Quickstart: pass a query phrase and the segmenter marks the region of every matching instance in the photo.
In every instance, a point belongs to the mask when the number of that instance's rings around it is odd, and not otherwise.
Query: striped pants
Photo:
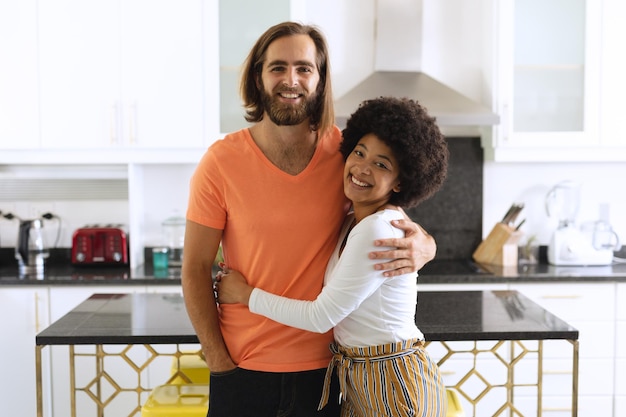
[[[340,383],[342,410],[341,417],[379,417],[383,416],[404,417],[445,417],[447,405],[446,391],[437,365],[432,360],[424,348],[424,342],[415,339],[377,346],[346,348],[332,344],[333,358],[328,367],[325,386],[319,408],[324,406],[328,398],[330,376],[336,366]]]

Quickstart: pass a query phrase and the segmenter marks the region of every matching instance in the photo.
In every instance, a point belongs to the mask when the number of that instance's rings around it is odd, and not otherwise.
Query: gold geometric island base
[[[541,416],[544,411],[549,411],[543,406],[544,359],[544,341],[470,341],[466,342],[427,342],[426,346],[431,357],[438,363],[446,385],[458,390],[467,416],[498,416],[521,417]],[[190,378],[178,365],[170,374],[170,366],[173,360],[180,364],[180,358],[186,355],[203,356],[198,344],[191,349],[187,344],[182,351],[180,345],[144,345],[93,345],[69,346],[70,366],[71,417],[77,417],[77,405],[81,404],[80,417],[92,415],[99,417],[140,417],[141,407],[154,387],[177,380],[191,382]],[[545,343],[568,343],[572,345],[572,370],[567,377],[571,386],[572,399],[571,406],[561,409],[571,411],[572,416],[577,417],[578,340],[550,340]],[[150,367],[156,368],[156,374],[150,377]],[[116,401],[123,396],[125,401]]]

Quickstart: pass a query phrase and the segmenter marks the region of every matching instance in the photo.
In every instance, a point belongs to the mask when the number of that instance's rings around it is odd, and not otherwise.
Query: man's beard
[[[319,102],[319,95],[315,93],[311,95],[303,95],[298,104],[288,104],[280,102],[276,95],[267,93],[263,85],[260,86],[261,101],[264,110],[267,114],[272,122],[280,126],[292,126],[300,124],[310,118],[317,107]],[[282,92],[290,92],[301,93],[301,90],[283,89]]]

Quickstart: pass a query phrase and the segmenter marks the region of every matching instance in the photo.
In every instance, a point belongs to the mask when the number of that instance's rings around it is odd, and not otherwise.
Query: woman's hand
[[[214,288],[216,295],[216,300],[221,304],[234,304],[239,303],[247,305],[253,288],[247,284],[245,277],[240,272],[222,267],[222,270],[217,273]]]
[[[396,247],[395,249],[372,252],[369,255],[370,259],[392,259],[389,261],[374,265],[376,270],[384,270],[384,276],[391,277],[407,273],[416,272],[435,257],[436,253],[436,243],[433,237],[426,232],[421,226],[411,220],[405,215],[405,220],[392,220],[392,224],[405,232],[405,238],[397,238],[383,239],[375,241],[376,246]]]

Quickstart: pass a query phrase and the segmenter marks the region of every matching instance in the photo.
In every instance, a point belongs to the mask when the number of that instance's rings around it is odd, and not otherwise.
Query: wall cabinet
[[[588,0],[563,1],[546,3],[539,0],[507,0],[494,2],[497,46],[495,54],[497,76],[495,102],[502,121],[494,130],[489,157],[499,161],[571,161],[626,160],[626,138],[621,132],[617,115],[621,94],[618,87],[625,84],[620,75],[625,64],[615,62],[621,54],[619,43],[626,33],[623,23],[626,11],[621,1],[611,0],[594,1]]]
[[[261,7],[246,0],[217,2],[161,0],[157,2],[147,0],[113,1],[97,0],[85,4],[71,0],[55,0],[39,3],[32,0],[19,5],[0,5],[2,29],[14,42],[0,44],[0,53],[9,58],[0,70],[0,109],[3,116],[0,120],[1,149],[15,151],[37,148],[37,153],[14,152],[0,157],[0,163],[104,163],[139,162],[196,163],[207,145],[219,138],[220,133],[246,127],[238,92],[239,68],[258,35],[270,25],[299,16],[294,10],[303,12],[303,2],[276,0]],[[146,150],[169,150],[145,155]],[[241,15],[242,7],[251,12]]]
[[[0,345],[0,356],[2,363],[2,371],[0,375],[0,401],[2,405],[2,414],[9,416],[36,416],[35,341],[35,335],[49,325],[48,304],[48,293],[45,287],[30,288],[26,287],[3,287],[0,291],[0,329],[3,341]],[[50,365],[49,354],[42,355],[44,382],[49,374]],[[44,398],[44,407],[48,416],[50,405],[48,398]]]
[[[290,3],[296,3],[288,0],[267,0],[263,2],[254,2],[247,0],[219,0],[219,9],[220,23],[219,28],[219,71],[220,93],[219,101],[220,121],[220,132],[229,132],[238,130],[248,125],[244,118],[244,112],[239,94],[239,80],[241,67],[248,53],[259,36],[270,26],[290,19]],[[223,24],[226,22],[237,22],[237,24]],[[245,8],[248,13],[240,13]],[[242,31],[243,26],[246,30]]]
[[[26,0],[17,2],[0,2],[0,54],[2,61],[0,68],[0,149],[27,149],[39,147],[39,129],[37,63],[37,29],[36,10],[37,2],[33,0]]]
[[[203,143],[203,9],[201,0],[183,2],[165,1],[154,2],[149,0],[76,2],[69,0],[41,2],[38,7],[38,21],[41,127],[41,141],[43,149],[88,149],[114,147],[171,148],[200,147]]]
[[[626,91],[626,79],[624,75],[626,71],[626,63],[623,58],[623,54],[617,51],[623,51],[623,42],[626,37],[626,26],[624,22],[626,18],[626,2],[619,0],[603,0],[602,27],[603,52],[601,58],[602,65],[601,72],[601,89],[602,93],[600,102],[601,116],[600,121],[602,140],[603,145],[622,148],[626,147],[626,135],[623,128],[623,114],[621,102]]]

